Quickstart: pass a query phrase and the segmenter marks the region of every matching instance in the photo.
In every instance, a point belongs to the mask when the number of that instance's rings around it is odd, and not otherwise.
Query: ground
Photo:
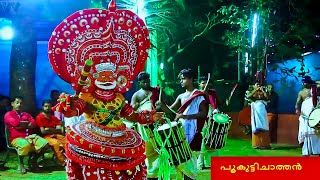
[[[32,173],[28,172],[27,174],[22,175],[18,173],[17,168],[17,158],[15,154],[10,154],[10,160],[5,165],[5,170],[0,170],[0,180],[15,180],[20,179],[31,180],[35,179],[40,180],[66,180],[66,174],[64,169],[57,167],[57,164],[52,160],[50,154],[46,155],[45,160],[40,162],[44,166],[43,169],[44,171],[41,173]],[[224,149],[220,150],[219,156],[301,156],[301,148],[285,145],[273,145],[274,150],[257,150],[251,148],[251,141],[247,140],[233,139],[229,139]],[[204,170],[199,172],[197,179],[206,180],[210,180],[210,170]],[[4,157],[4,153],[0,153],[0,162]]]

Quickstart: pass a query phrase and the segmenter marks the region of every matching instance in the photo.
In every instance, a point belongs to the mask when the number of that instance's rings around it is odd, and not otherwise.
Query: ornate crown
[[[115,64],[111,63],[107,62],[109,63],[102,63],[98,64],[94,67],[96,67],[96,72],[99,73],[104,71],[108,71],[106,70],[110,71],[115,72],[116,68]]]

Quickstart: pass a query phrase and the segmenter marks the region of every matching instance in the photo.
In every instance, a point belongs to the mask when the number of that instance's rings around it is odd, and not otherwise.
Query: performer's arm
[[[248,93],[247,97],[248,99],[252,98],[253,94],[254,95],[258,88],[256,86],[252,91]]]
[[[80,98],[76,98],[71,96],[72,95],[64,94],[65,93],[61,94],[58,101],[60,102],[55,106],[51,109],[54,111],[57,111],[64,114],[65,117],[70,117],[77,116],[85,112],[86,104],[84,100]]]
[[[299,115],[301,111],[301,107],[303,99],[300,91],[298,94],[298,96],[295,107],[297,115],[298,113]]]
[[[208,111],[208,103],[206,101],[202,101],[199,106],[199,112],[195,114],[186,115],[178,114],[175,119],[179,119],[180,118],[188,120],[193,119],[205,119],[207,117]]]
[[[177,110],[181,105],[181,99],[180,95],[179,95],[173,104],[169,107],[168,106],[168,105],[162,102],[161,104],[161,108],[165,113],[172,114],[174,113],[173,110]]]
[[[139,93],[135,92],[132,97],[131,100],[131,105],[135,111],[136,110],[139,108],[139,104],[137,94]]]
[[[156,122],[162,119],[163,112],[156,112],[156,110],[148,111],[147,110],[139,112],[134,112],[133,107],[126,102],[123,102],[123,107],[120,113],[120,116],[123,117],[128,120],[134,122],[138,122],[141,124],[151,124]]]

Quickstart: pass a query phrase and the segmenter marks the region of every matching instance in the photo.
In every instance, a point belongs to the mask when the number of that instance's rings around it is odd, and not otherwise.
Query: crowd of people
[[[23,111],[24,105],[24,99],[22,96],[18,96],[10,98],[5,96],[1,97],[1,138],[1,150],[5,150],[7,145],[6,140],[7,138],[9,142],[9,145],[17,149],[17,152],[20,159],[19,170],[23,174],[27,172],[24,163],[24,157],[30,156],[30,160],[28,161],[29,169],[33,171],[40,171],[37,161],[49,148],[51,148],[56,158],[58,164],[65,167],[65,157],[64,152],[66,141],[64,134],[64,125],[67,121],[70,126],[70,120],[63,117],[58,113],[51,110],[51,107],[56,104],[59,94],[59,90],[52,90],[50,95],[51,99],[43,100],[41,112],[34,118],[31,114]],[[5,131],[9,132],[7,137]],[[80,119],[77,116],[73,118]]]

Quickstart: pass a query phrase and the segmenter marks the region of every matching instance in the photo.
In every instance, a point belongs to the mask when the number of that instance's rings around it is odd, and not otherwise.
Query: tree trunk
[[[24,13],[21,7],[18,14],[12,19],[12,23],[15,30],[14,34],[14,38],[12,42],[12,48],[10,62],[10,96],[13,97],[18,95],[24,97],[24,110],[35,116],[36,111],[35,94],[35,70],[37,54],[37,48],[36,33],[33,27],[33,18],[27,15],[33,13]]]

